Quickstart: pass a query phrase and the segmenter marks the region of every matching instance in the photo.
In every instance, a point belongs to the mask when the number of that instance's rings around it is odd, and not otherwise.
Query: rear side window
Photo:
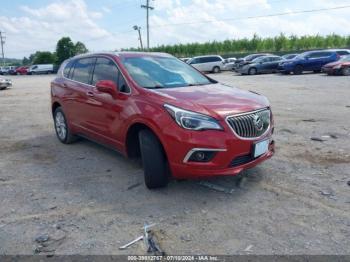
[[[94,65],[95,59],[93,58],[81,58],[83,59],[78,59],[75,64],[74,67],[73,75],[71,77],[72,80],[76,81],[81,83],[90,84],[91,80],[91,73]]]
[[[70,77],[70,72],[74,70],[71,70],[71,68],[72,68],[74,64],[74,60],[72,60],[68,62],[65,67],[63,71],[63,75],[64,77],[69,79]]]

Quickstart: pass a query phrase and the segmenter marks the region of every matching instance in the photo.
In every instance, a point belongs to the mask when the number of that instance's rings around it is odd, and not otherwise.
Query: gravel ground
[[[139,162],[128,160],[117,153],[88,141],[82,140],[72,145],[63,145],[56,139],[50,114],[49,83],[53,76],[25,76],[13,77],[14,87],[0,93],[0,254],[32,254],[36,252],[55,254],[146,254],[142,241],[122,252],[118,247],[141,235],[144,222],[157,224],[154,231],[161,247],[170,254],[350,254],[349,244],[350,234],[350,186],[346,184],[350,179],[350,120],[350,77],[332,77],[314,74],[298,76],[265,75],[253,76],[237,76],[228,72],[210,76],[225,83],[264,94],[270,99],[275,118],[276,154],[272,159],[253,169],[246,171],[243,183],[237,188],[238,179],[233,177],[216,178],[209,181],[235,190],[231,195],[204,188],[195,181],[172,182],[167,189],[148,191],[143,184],[143,175]],[[310,137],[323,138],[323,142],[311,140]]]

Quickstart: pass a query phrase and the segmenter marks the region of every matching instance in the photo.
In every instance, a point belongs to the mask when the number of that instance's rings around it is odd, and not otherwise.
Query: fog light
[[[216,152],[212,151],[196,151],[192,153],[192,154],[188,160],[188,161],[195,162],[208,162],[215,156]]]

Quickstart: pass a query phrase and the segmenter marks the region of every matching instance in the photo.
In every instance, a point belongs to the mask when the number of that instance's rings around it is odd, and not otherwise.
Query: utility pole
[[[133,29],[138,31],[139,40],[140,42],[141,50],[143,50],[143,44],[141,34],[141,27],[140,27],[136,25],[132,27],[134,28]]]
[[[150,46],[149,43],[149,10],[153,10],[155,8],[149,5],[150,0],[146,0],[146,5],[141,5],[141,8],[145,8],[146,9],[147,19],[147,49],[148,51]]]
[[[3,34],[5,32],[1,32],[0,30],[0,40],[2,55],[2,62],[3,66],[5,66],[5,62],[4,51],[5,38]]]

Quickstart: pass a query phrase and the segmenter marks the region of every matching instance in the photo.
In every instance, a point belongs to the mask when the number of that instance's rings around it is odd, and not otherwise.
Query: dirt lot
[[[241,188],[236,186],[237,178],[214,178],[211,182],[236,190],[231,194],[222,193],[200,186],[197,181],[172,182],[166,190],[148,191],[143,184],[142,169],[138,163],[125,159],[117,153],[85,140],[69,146],[60,144],[55,136],[50,113],[49,83],[53,76],[27,76],[13,77],[14,87],[0,93],[0,254],[33,254],[38,247],[38,251],[61,254],[145,254],[143,243],[139,243],[124,251],[117,250],[119,246],[141,235],[143,223],[158,223],[155,232],[162,248],[170,254],[350,254],[350,186],[346,184],[350,179],[350,78],[318,75],[286,76],[274,75],[252,76],[235,76],[230,72],[211,76],[223,82],[267,95],[271,102],[276,124],[275,137],[277,148],[274,158],[245,173],[247,177]],[[47,247],[41,248],[34,239],[48,235]],[[326,141],[312,141],[311,137],[321,138]]]

